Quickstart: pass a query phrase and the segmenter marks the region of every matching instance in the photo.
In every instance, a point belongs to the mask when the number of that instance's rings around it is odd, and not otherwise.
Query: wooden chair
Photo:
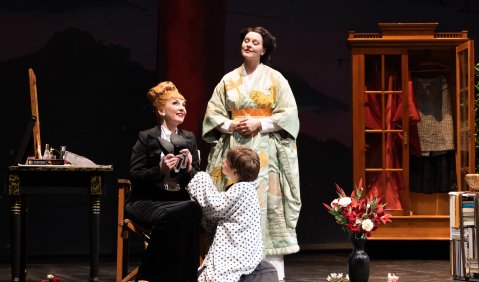
[[[145,247],[148,243],[150,238],[150,231],[143,228],[125,217],[125,210],[124,212],[125,201],[131,189],[131,182],[127,179],[118,179],[118,216],[117,239],[117,261],[116,282],[126,282],[135,277],[138,271],[138,266],[129,272],[129,249],[128,240],[131,232],[132,232],[140,236],[145,242]]]
[[[129,219],[125,217],[125,210],[124,212],[125,201],[131,189],[131,182],[127,179],[117,179],[118,187],[118,216],[117,239],[117,257],[116,282],[128,282],[136,276],[138,271],[138,267],[135,267],[133,270],[129,271],[129,251],[128,240],[131,233],[139,235],[144,241],[146,247],[150,239],[150,231],[143,228]],[[200,266],[205,256],[205,249],[204,236],[203,232],[200,232]]]

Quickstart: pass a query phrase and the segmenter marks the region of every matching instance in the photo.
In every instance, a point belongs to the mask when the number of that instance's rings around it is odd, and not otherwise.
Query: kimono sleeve
[[[205,141],[209,143],[216,141],[215,134],[215,128],[220,125],[224,123],[225,121],[230,119],[229,116],[226,103],[226,88],[223,79],[215,88],[211,97],[207,105],[205,116],[203,122],[203,127],[202,136]]]
[[[275,108],[273,109],[272,118],[273,122],[279,126],[283,129],[294,139],[296,139],[299,132],[299,122],[297,105],[292,91],[290,86],[287,80],[279,73],[278,74],[276,80],[278,92],[276,104]]]

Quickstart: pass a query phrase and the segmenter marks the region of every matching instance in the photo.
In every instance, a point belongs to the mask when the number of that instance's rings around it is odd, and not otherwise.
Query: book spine
[[[60,159],[28,159],[27,162],[28,165],[64,165],[65,163],[65,161]]]

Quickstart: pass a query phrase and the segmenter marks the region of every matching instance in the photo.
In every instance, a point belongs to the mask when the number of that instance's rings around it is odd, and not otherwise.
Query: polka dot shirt
[[[206,172],[198,172],[186,188],[192,198],[199,203],[203,212],[203,225],[206,230],[212,230],[216,227],[214,238],[201,268],[205,267],[197,281],[229,282],[238,281],[242,275],[251,273],[263,259],[262,235],[260,224],[260,212],[259,203],[256,191],[258,181],[234,183],[226,192],[219,192]]]

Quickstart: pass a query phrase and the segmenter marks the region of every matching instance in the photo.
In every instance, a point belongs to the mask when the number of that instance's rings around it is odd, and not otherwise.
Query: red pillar
[[[207,103],[216,85],[224,74],[224,53],[226,0],[159,0],[158,25],[158,55],[157,68],[159,81],[171,80],[187,100],[187,117],[182,127],[195,133],[199,147],[202,151],[202,159],[205,160],[207,155],[206,146],[201,140],[201,126]]]

